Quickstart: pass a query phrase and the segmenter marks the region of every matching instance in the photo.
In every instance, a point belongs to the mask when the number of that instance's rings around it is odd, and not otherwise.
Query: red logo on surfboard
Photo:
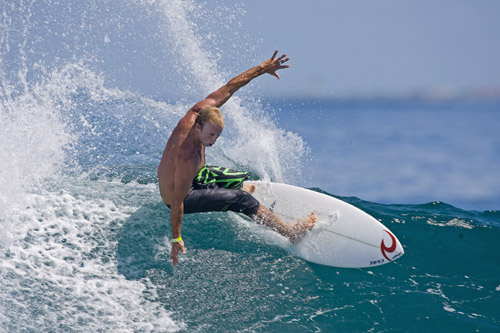
[[[383,239],[382,238],[381,247],[381,251],[383,255],[388,261],[392,261],[387,255],[387,253],[391,253],[395,251],[397,246],[395,237],[393,234],[386,230],[383,230],[390,236],[392,240],[392,245],[389,247],[386,246]]]

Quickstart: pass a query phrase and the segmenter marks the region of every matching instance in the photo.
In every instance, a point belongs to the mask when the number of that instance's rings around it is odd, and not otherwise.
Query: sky
[[[500,94],[500,1],[444,0],[379,0],[375,1],[361,0],[338,1],[326,0],[305,1],[265,0],[248,0],[242,3],[246,13],[243,17],[243,27],[258,43],[258,51],[267,54],[277,48],[290,56],[292,69],[282,73],[282,82],[278,85],[269,81],[261,83],[263,91],[270,95],[289,95],[328,96],[332,97],[386,95],[427,94],[438,97],[481,91]]]
[[[390,96],[425,94],[444,97],[479,91],[500,95],[500,0],[314,0],[305,1],[275,0],[217,0],[207,1],[193,0],[195,9],[189,18],[206,50],[216,61],[219,70],[227,80],[270,56],[276,48],[290,55],[292,68],[281,73],[282,79],[279,83],[268,78],[251,84],[258,89],[257,94],[269,97],[359,97],[379,95]],[[20,44],[29,49],[24,51],[34,59],[46,57],[45,64],[51,59],[73,59],[74,54],[87,59],[96,59],[107,76],[110,83],[157,98],[176,99],[187,92],[176,88],[189,84],[176,78],[189,77],[189,73],[178,73],[176,58],[184,58],[172,51],[171,31],[162,28],[167,20],[159,10],[140,1],[81,2],[76,0],[23,3],[25,9],[18,12],[9,6],[10,0],[0,0],[1,9],[11,30],[2,35],[3,40],[12,40],[26,32],[30,39]],[[3,60],[17,63],[19,58],[16,52],[6,52]],[[9,16],[20,14],[21,19],[13,18],[11,24]],[[157,0],[158,5],[170,3],[165,0]],[[147,11],[158,11],[154,15]]]

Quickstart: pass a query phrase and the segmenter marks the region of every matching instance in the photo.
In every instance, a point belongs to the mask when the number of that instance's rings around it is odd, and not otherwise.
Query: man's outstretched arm
[[[263,74],[267,73],[279,78],[277,71],[278,70],[290,67],[289,65],[284,65],[289,59],[286,54],[284,54],[276,58],[278,51],[277,49],[272,56],[272,57],[266,60],[259,65],[252,68],[240,74],[229,81],[228,83],[209,95],[207,98],[197,103],[192,109],[198,111],[204,108],[214,106],[219,107],[223,105],[237,90],[246,85],[255,78]]]

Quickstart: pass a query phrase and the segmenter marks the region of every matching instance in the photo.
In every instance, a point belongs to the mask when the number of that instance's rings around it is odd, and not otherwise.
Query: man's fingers
[[[275,51],[270,59],[265,61],[266,65],[270,67],[269,68],[267,72],[268,73],[274,76],[278,79],[280,79],[280,75],[275,72],[278,70],[291,67],[288,65],[283,65],[291,59],[285,54],[281,54],[277,59],[276,57],[278,53],[278,50],[275,50]]]
[[[170,257],[174,266],[176,266],[178,263],[178,257],[177,253],[172,252]]]
[[[187,253],[186,252],[183,241],[179,241],[181,242],[176,242],[172,244],[171,252],[171,256],[170,257],[174,266],[176,266],[178,263],[178,259],[179,251],[183,254]]]
[[[278,59],[280,59],[280,63],[282,64],[290,60],[288,57],[284,59],[281,59],[287,56],[285,55],[283,55],[283,56]]]
[[[283,59],[288,56],[285,54],[284,54],[280,56],[277,60],[281,63],[285,62],[289,60],[289,58]]]

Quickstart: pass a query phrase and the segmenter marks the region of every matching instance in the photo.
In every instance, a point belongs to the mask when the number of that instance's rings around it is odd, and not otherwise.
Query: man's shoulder
[[[195,123],[201,109],[197,108],[196,105],[187,111],[187,112],[181,119],[178,124],[177,127],[182,126],[180,127],[185,127],[190,129],[194,124]]]

